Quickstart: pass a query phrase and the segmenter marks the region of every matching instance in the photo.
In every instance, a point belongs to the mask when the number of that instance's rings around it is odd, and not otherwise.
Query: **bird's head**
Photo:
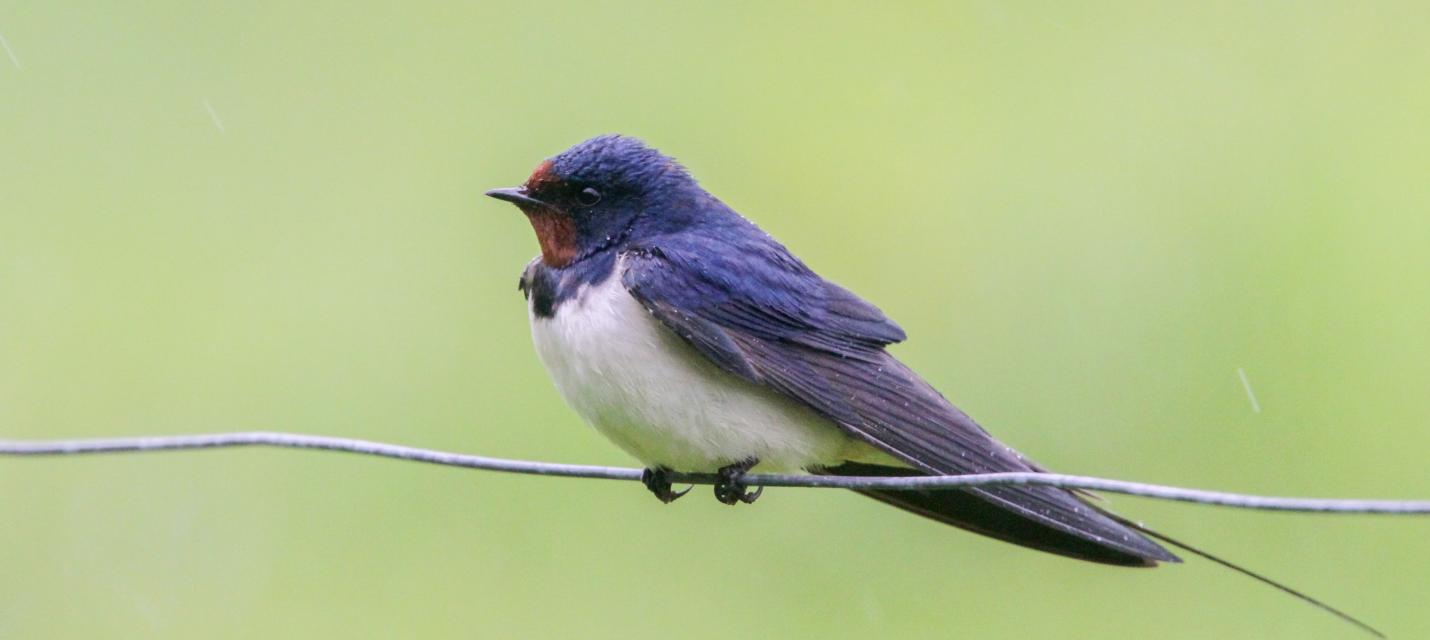
[[[626,238],[644,214],[671,210],[681,199],[703,193],[677,162],[631,136],[605,135],[586,140],[541,163],[521,186],[488,190],[485,195],[515,204],[530,220],[541,248],[543,261],[550,266],[562,267],[591,254],[616,246]]]

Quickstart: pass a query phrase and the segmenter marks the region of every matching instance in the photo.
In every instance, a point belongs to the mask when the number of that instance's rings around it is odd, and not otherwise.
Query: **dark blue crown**
[[[583,183],[624,187],[651,186],[669,179],[689,179],[688,174],[675,160],[648,146],[637,138],[613,134],[595,137],[577,144],[551,159],[551,171],[565,179]]]

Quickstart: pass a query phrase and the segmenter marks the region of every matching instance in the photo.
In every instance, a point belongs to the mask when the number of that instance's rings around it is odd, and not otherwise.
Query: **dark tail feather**
[[[1140,524],[1114,514],[1104,512],[1105,514],[1122,524],[1158,540],[1205,559],[1270,586],[1337,617],[1379,638],[1386,638],[1383,633],[1364,622],[1324,602],[1294,588],[1227,560],[1148,528]]]
[[[1160,562],[1178,562],[1175,556],[1153,559],[1100,545],[1094,542],[1021,517],[1016,513],[962,490],[895,491],[857,490],[861,494],[946,524],[1019,545],[1073,558],[1117,566],[1150,567]],[[1333,615],[1379,638],[1385,638],[1383,633],[1366,623],[1324,602],[1261,574],[1090,504],[1090,509],[1133,531],[1193,554],[1272,587]],[[919,475],[917,471],[880,465],[847,462],[839,466],[814,471],[821,474],[859,476],[898,476]]]
[[[879,490],[860,490],[859,493],[931,519],[976,533],[1030,548],[1092,562],[1129,567],[1153,567],[1159,562],[1178,562],[1177,557],[1167,554],[1153,558],[1113,548],[1079,536],[1047,526],[969,492],[958,490],[899,491]],[[857,463],[846,463],[836,467],[822,469],[818,473],[830,475],[885,476],[918,475],[915,471],[887,466]],[[1128,531],[1127,535],[1139,535],[1134,531]]]

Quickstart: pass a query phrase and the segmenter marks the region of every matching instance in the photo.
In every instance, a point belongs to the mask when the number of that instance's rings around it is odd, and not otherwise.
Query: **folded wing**
[[[685,234],[679,238],[657,238],[623,254],[622,284],[661,322],[726,371],[804,403],[845,429],[923,474],[959,474],[1041,470],[995,439],[883,348],[904,339],[904,332],[878,309],[843,288],[823,280],[772,240],[751,246],[734,246],[717,239]],[[1112,564],[1141,565],[1178,561],[1176,557],[1138,533],[1113,520],[1068,491],[1054,488],[1009,486],[950,491],[906,492],[865,492],[875,498],[972,531],[1051,552]],[[899,468],[847,465],[813,472],[887,474],[910,473]]]

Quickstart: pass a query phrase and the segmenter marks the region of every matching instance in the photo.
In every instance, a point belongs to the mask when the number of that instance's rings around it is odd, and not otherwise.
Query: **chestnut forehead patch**
[[[553,164],[552,160],[545,160],[536,167],[525,183],[526,188],[530,191],[537,191],[541,186],[559,180],[552,170]]]

